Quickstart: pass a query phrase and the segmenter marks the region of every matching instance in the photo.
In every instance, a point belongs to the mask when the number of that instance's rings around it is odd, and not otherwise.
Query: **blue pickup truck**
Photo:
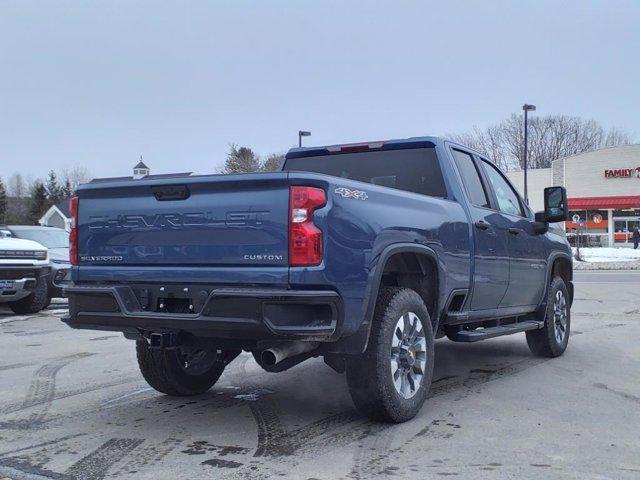
[[[471,342],[524,331],[532,353],[555,358],[567,348],[573,292],[571,251],[561,229],[551,224],[567,220],[566,190],[558,186],[545,189],[545,210],[534,214],[506,178],[486,157],[465,147],[433,136],[407,139],[289,150],[281,172],[231,175],[211,175],[167,179],[87,184],[79,187],[70,205],[75,222],[69,238],[73,285],[67,288],[71,311],[64,321],[73,328],[120,331],[135,342],[141,374],[154,389],[169,395],[201,395],[217,381],[226,366],[242,351],[249,351],[266,371],[283,371],[311,357],[321,356],[336,371],[346,373],[352,400],[362,413],[380,421],[402,422],[414,417],[424,402],[433,376],[434,339],[445,336],[455,342]]]

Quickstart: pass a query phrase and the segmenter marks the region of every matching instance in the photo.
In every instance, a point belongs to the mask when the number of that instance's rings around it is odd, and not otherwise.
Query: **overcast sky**
[[[223,162],[230,142],[249,146],[261,155],[285,151],[296,144],[298,129],[313,131],[304,143],[314,145],[459,132],[496,123],[528,102],[538,105],[538,114],[560,113],[596,119],[608,127],[618,127],[640,141],[640,1],[468,1],[264,1],[61,1],[1,0],[0,5],[0,175],[6,179],[14,170],[37,177],[64,166],[86,165],[94,176],[128,175],[141,153],[154,174],[175,171],[214,172]]]

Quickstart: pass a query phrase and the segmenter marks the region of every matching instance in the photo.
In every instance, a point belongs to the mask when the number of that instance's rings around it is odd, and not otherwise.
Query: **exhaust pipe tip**
[[[274,366],[278,361],[278,359],[274,351],[270,350],[264,350],[261,354],[261,360],[264,365],[270,366]]]
[[[261,351],[260,354],[260,363],[266,367],[274,367],[280,364],[286,359],[304,354],[312,351],[318,347],[318,342],[293,342],[284,342]]]

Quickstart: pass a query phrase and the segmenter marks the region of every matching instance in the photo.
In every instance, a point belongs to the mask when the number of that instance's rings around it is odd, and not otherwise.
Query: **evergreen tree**
[[[244,147],[239,147],[232,143],[231,149],[227,156],[224,167],[222,171],[227,174],[242,173],[255,172],[261,169],[260,159],[250,148]]]
[[[28,220],[33,224],[37,224],[39,219],[43,216],[50,206],[47,190],[42,182],[38,180],[33,185],[31,189],[31,194],[29,200],[29,205]]]
[[[280,171],[283,163],[284,163],[285,158],[284,154],[270,154],[267,158],[262,165],[262,171],[273,172]]]
[[[8,202],[6,191],[4,184],[0,177],[0,224],[6,223],[7,212]]]
[[[59,185],[56,174],[52,169],[48,175],[47,183],[46,186],[47,198],[49,202],[49,206],[56,204],[61,201],[64,197],[63,187]]]
[[[61,188],[61,199],[66,199],[72,196],[73,192],[73,188],[69,179],[66,179],[64,184]]]

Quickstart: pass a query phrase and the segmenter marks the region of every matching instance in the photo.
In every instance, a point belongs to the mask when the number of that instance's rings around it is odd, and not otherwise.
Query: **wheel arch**
[[[435,333],[437,329],[440,316],[441,303],[440,297],[443,290],[441,284],[443,277],[436,252],[428,246],[412,244],[394,244],[389,246],[382,252],[376,265],[367,302],[367,306],[363,324],[366,326],[366,340],[362,349],[366,349],[371,329],[374,312],[379,291],[382,286],[400,286],[410,288],[416,291],[423,299],[431,317],[431,322]]]
[[[568,291],[570,299],[569,299],[571,307],[574,295],[573,280],[573,270],[572,259],[568,254],[561,252],[555,252],[550,257],[547,266],[546,284],[544,294],[543,301],[547,298],[549,286],[554,276],[560,276],[564,281]]]

